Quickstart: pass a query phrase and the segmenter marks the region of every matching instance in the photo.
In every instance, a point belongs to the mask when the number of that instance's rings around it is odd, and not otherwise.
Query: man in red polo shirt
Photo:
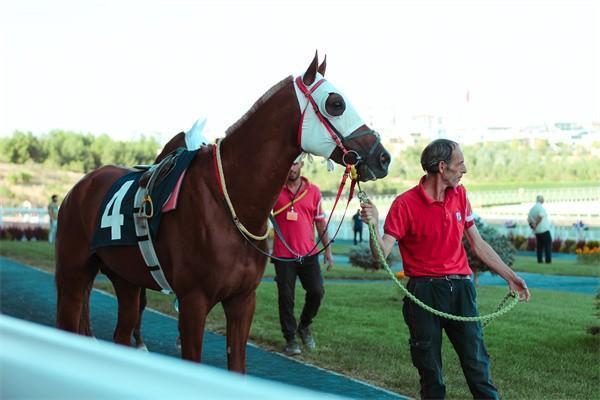
[[[376,254],[374,239],[378,241],[386,257],[396,242],[398,242],[403,261],[405,275],[409,277],[408,290],[425,303],[438,310],[456,315],[469,316],[478,315],[475,299],[475,288],[471,279],[472,271],[468,264],[462,238],[465,233],[476,256],[508,282],[510,289],[517,292],[522,300],[528,300],[530,296],[525,281],[516,275],[481,237],[474,223],[471,207],[467,198],[465,189],[459,182],[463,174],[467,172],[462,151],[457,143],[446,139],[438,139],[428,145],[421,154],[421,165],[427,173],[415,187],[398,196],[393,203],[385,220],[383,237],[377,232],[377,238],[370,237],[372,253]],[[483,341],[483,334],[480,322],[459,322],[437,317],[405,298],[403,309],[404,319],[410,330],[410,348],[412,360],[420,375],[420,397],[440,399],[445,398],[445,387],[442,372],[441,345],[442,341],[441,330],[445,331],[459,357],[464,374],[473,397],[479,399],[498,399],[498,393],[491,380],[488,354]],[[374,204],[364,204],[361,215],[366,222],[371,222],[378,226],[378,212]]]
[[[297,355],[302,353],[296,338],[297,333],[305,346],[311,349],[315,348],[316,344],[311,334],[309,327],[317,313],[324,294],[323,280],[317,254],[318,250],[315,246],[315,235],[314,228],[316,228],[322,243],[327,244],[329,240],[326,230],[326,222],[321,206],[321,194],[319,188],[301,176],[302,161],[294,163],[290,170],[287,180],[274,207],[273,215],[280,232],[275,233],[273,245],[273,262],[275,267],[278,296],[279,314],[282,333],[286,341],[284,353],[288,355]],[[294,314],[295,285],[297,276],[306,292],[304,306],[298,325]],[[325,250],[325,261],[329,271],[333,265],[330,247]]]

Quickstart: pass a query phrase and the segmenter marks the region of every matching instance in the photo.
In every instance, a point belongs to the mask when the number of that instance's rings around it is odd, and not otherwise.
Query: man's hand
[[[378,223],[378,211],[374,204],[373,204],[369,201],[366,203],[361,203],[361,207],[362,209],[360,214],[363,221],[368,224],[373,223],[376,227]]]
[[[333,258],[332,255],[330,248],[328,248],[325,252],[324,259],[324,263],[327,265],[326,270],[329,271],[333,268],[334,264]]]
[[[515,274],[512,278],[508,280],[508,283],[511,291],[518,292],[520,301],[528,301],[530,298],[530,293],[527,286],[525,281],[520,277]]]

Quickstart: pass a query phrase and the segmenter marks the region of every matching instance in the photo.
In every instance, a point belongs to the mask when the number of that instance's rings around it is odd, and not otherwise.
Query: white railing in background
[[[22,224],[41,225],[47,227],[49,223],[49,218],[47,209],[43,208],[15,207],[0,207],[0,226],[15,224]]]
[[[504,233],[509,232],[503,225],[510,220],[518,225],[511,232],[516,235],[531,236],[532,234],[526,222],[527,213],[534,202],[537,194],[543,194],[545,198],[545,205],[553,225],[552,232],[555,238],[579,240],[600,240],[600,187],[580,188],[534,189],[522,189],[495,191],[469,191],[469,198],[476,214],[488,223],[497,227]],[[26,224],[48,226],[48,216],[46,208],[0,208],[0,227],[12,224]],[[351,202],[337,238],[347,240],[353,239],[352,216],[360,206],[356,196]],[[390,206],[397,195],[370,195],[371,199],[377,206],[382,216],[387,215]],[[331,235],[341,222],[347,198],[342,197],[333,216],[329,231]],[[334,197],[323,197],[324,212],[329,213],[333,207]],[[576,230],[572,225],[580,220],[590,227],[587,231]],[[363,239],[368,237],[366,225],[363,229]]]
[[[600,240],[600,187],[585,188],[510,190],[505,191],[469,193],[469,198],[473,205],[474,212],[486,222],[496,227],[505,235],[510,231],[515,235],[534,236],[526,221],[529,210],[535,202],[535,198],[538,193],[542,193],[546,200],[544,205],[549,215],[552,225],[551,232],[554,238],[578,240]],[[347,213],[338,235],[339,239],[353,239],[352,216],[359,207],[359,200],[354,198],[349,205]],[[381,217],[386,215],[396,195],[373,195],[369,198],[377,205]],[[340,223],[347,198],[341,198],[333,216],[329,231],[331,235]],[[323,208],[327,214],[331,211],[335,199],[331,197],[323,197]],[[494,201],[507,205],[487,206],[476,205],[473,200],[474,196],[481,203],[489,204]],[[577,229],[572,225],[581,220],[588,226],[588,230]],[[511,231],[503,225],[510,221],[517,224]],[[366,226],[363,231],[363,239],[368,235]]]
[[[243,375],[162,355],[149,353],[68,333],[6,316],[0,314],[0,399],[157,399],[260,399],[287,400],[300,399],[309,400],[321,398],[331,399],[340,397]]]

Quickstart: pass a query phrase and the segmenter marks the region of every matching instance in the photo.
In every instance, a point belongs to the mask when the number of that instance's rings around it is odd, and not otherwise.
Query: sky
[[[73,1],[3,0],[0,4],[0,136],[10,135],[16,130],[45,134],[54,128],[95,134],[108,133],[112,138],[125,139],[154,134],[163,142],[176,133],[190,128],[196,119],[206,117],[208,136],[219,137],[270,87],[288,75],[303,74],[318,49],[320,57],[327,53],[327,78],[346,95],[361,114],[367,114],[380,126],[391,117],[405,118],[418,114],[453,116],[467,112],[486,124],[533,124],[549,121],[600,121],[600,7],[595,1],[349,1],[161,1],[157,0]]]

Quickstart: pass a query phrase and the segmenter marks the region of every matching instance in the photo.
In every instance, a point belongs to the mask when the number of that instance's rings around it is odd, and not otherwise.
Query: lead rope
[[[370,237],[375,241],[375,248],[377,255],[377,259],[387,272],[390,277],[407,297],[416,304],[427,311],[439,317],[457,321],[468,322],[482,321],[482,327],[486,327],[492,320],[506,313],[514,307],[519,301],[519,295],[515,292],[509,292],[499,304],[495,311],[489,314],[471,317],[459,316],[442,312],[431,307],[420,300],[415,296],[406,288],[402,284],[397,278],[387,263],[383,254],[381,247],[377,238],[374,224],[370,221],[369,226]],[[358,197],[361,204],[369,202],[367,194],[359,186]],[[508,300],[512,297],[512,300]]]

